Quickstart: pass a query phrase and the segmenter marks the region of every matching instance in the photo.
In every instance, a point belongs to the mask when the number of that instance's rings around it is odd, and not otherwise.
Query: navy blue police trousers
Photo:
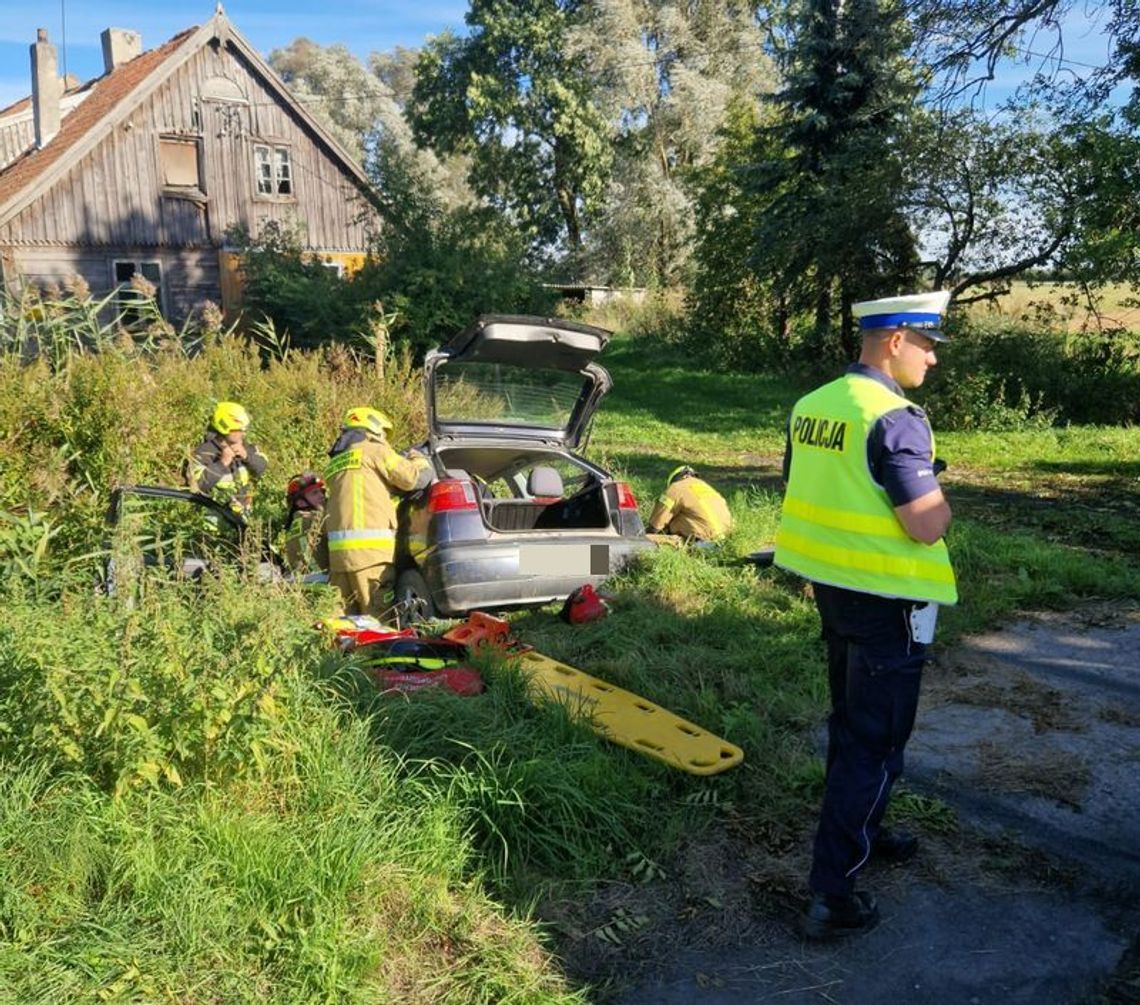
[[[841,896],[851,895],[857,873],[866,865],[894,783],[904,769],[904,749],[913,728],[927,646],[912,639],[910,614],[916,603],[813,584],[827,650],[831,711],[829,718],[825,792],[814,846],[809,885],[813,892]]]

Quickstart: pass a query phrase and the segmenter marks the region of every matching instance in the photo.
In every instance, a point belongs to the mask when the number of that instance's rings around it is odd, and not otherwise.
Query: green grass
[[[348,660],[329,652],[309,626],[327,607],[329,594],[263,586],[239,571],[201,585],[154,583],[101,600],[92,595],[106,480],[126,476],[168,481],[181,443],[198,434],[203,403],[237,388],[252,403],[277,484],[321,453],[339,409],[360,399],[396,403],[405,437],[416,436],[418,386],[397,368],[389,383],[349,356],[292,354],[263,368],[249,349],[222,340],[193,355],[67,357],[51,370],[0,358],[0,415],[10,433],[0,451],[7,517],[0,528],[5,616],[0,641],[0,1002],[322,1002],[575,1003],[589,995],[569,985],[532,915],[547,898],[588,900],[602,883],[641,885],[648,861],[668,866],[681,838],[726,821],[778,859],[805,845],[823,782],[815,745],[827,700],[816,612],[800,580],[738,561],[775,537],[785,414],[802,389],[779,377],[706,372],[650,340],[619,337],[605,354],[616,385],[595,426],[589,454],[631,480],[646,515],[669,470],[686,461],[726,492],[737,525],[718,553],[659,550],[613,580],[610,618],[571,629],[550,608],[513,615],[516,632],[543,652],[646,696],[742,746],[745,764],[711,779],[687,775],[605,742],[559,707],[532,705],[512,665],[484,661],[489,692],[474,700],[441,693],[382,699]],[[949,535],[963,601],[944,616],[939,645],[1027,609],[1060,608],[1091,598],[1134,603],[1139,597],[1140,429],[1076,428],[938,436],[955,523]],[[894,811],[929,831],[954,827],[943,805],[908,794]],[[261,514],[272,517],[279,493],[260,497]]]

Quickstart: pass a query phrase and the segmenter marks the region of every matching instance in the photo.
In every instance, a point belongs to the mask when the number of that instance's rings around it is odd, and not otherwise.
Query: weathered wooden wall
[[[311,250],[362,251],[376,222],[365,200],[316,134],[305,128],[299,116],[266,85],[252,66],[234,48],[215,43],[202,47],[56,183],[0,229],[0,244],[26,279],[63,279],[66,272],[79,272],[95,292],[111,286],[115,258],[162,260],[167,311],[178,317],[181,307],[206,297],[219,301],[218,252],[230,227],[240,224],[256,235],[267,221],[299,226]],[[164,194],[158,147],[162,136],[194,138],[199,144],[204,202]],[[294,197],[257,196],[253,147],[259,143],[290,148]]]
[[[37,246],[9,249],[5,255],[5,275],[18,276],[20,282],[34,284],[41,288],[54,286],[63,291],[75,276],[82,276],[94,297],[103,298],[115,287],[113,264],[115,260],[157,261],[161,264],[163,277],[163,308],[169,317],[180,320],[205,300],[221,303],[219,252],[213,248],[183,249],[132,247],[97,247]]]

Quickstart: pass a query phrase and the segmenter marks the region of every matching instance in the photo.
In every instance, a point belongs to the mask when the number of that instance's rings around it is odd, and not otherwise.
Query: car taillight
[[[429,489],[427,503],[429,512],[433,513],[462,510],[473,510],[479,508],[474,486],[470,481],[455,479],[447,479],[433,483]]]
[[[637,510],[637,502],[628,484],[624,482],[616,482],[619,509],[628,510],[628,509]]]

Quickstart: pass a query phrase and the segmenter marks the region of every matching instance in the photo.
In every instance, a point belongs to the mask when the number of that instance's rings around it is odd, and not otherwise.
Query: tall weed
[[[247,592],[238,581],[227,579],[168,586],[143,595],[138,605],[129,609],[116,598],[67,597],[53,606],[10,599],[0,633],[0,753],[5,759],[34,761],[81,771],[104,788],[120,794],[137,787],[224,779],[262,770],[275,748],[285,742],[288,708],[283,678],[301,666],[312,646],[307,625],[311,617],[300,603],[266,603],[263,592]]]
[[[422,382],[409,354],[390,350],[382,361],[339,344],[311,352],[284,351],[267,359],[258,346],[204,317],[190,339],[170,337],[144,345],[133,337],[78,338],[78,344],[55,360],[26,352],[18,323],[6,341],[0,338],[0,424],[7,433],[0,447],[0,509],[13,513],[46,513],[57,533],[39,563],[40,579],[63,575],[64,556],[90,553],[102,546],[109,489],[118,484],[180,485],[183,460],[202,436],[215,402],[227,399],[243,401],[253,418],[250,437],[270,458],[270,466],[255,499],[255,514],[264,521],[279,522],[284,510],[284,485],[299,470],[321,467],[345,412],[355,404],[381,406],[395,421],[394,441],[402,445],[426,436]],[[63,299],[53,306],[52,324],[60,331],[69,314],[82,308]],[[9,302],[6,324],[15,324]]]
[[[398,761],[373,748],[361,724],[345,726],[311,702],[294,730],[292,753],[274,760],[258,785],[137,792],[115,799],[74,774],[53,780],[40,768],[0,767],[0,998],[1,1005],[54,1005],[63,1001],[293,1003],[400,1001],[420,1005],[432,1002],[571,1005],[583,999],[569,991],[528,923],[505,916],[461,875],[466,863],[460,821],[450,807],[414,777],[402,777]]]

